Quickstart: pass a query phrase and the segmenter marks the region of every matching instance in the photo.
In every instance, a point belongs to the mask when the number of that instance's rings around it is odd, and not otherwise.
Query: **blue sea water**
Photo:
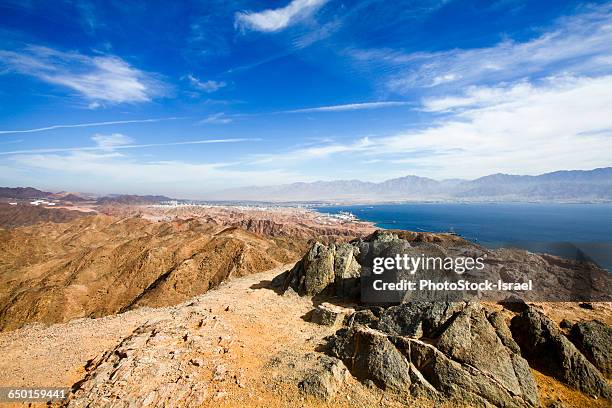
[[[437,232],[454,232],[469,240],[491,248],[507,246],[554,254],[571,258],[576,254],[576,247],[607,270],[612,270],[612,204],[551,204],[529,203],[412,203],[408,204],[332,206],[317,207],[318,212],[333,214],[343,211],[351,212],[361,220],[370,221],[382,228]]]

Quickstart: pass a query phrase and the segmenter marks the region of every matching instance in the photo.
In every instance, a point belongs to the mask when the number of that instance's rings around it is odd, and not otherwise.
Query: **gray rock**
[[[511,395],[519,396],[532,405],[538,405],[537,387],[535,381],[529,372],[528,363],[502,342],[495,327],[489,322],[482,307],[477,304],[471,304],[462,310],[435,342],[436,347],[449,358],[466,366],[470,366],[489,377],[495,378],[498,385]],[[521,373],[520,380],[516,369]]]
[[[525,407],[534,407],[539,406],[537,392],[528,395],[517,395],[503,386],[489,373],[472,366],[455,361],[447,356],[435,347],[420,340],[404,337],[396,338],[398,347],[409,357],[410,362],[437,391],[446,397],[460,402],[462,406],[476,406]],[[530,372],[520,374],[533,379]]]
[[[531,306],[528,310],[512,319],[510,328],[514,339],[520,347],[524,356],[538,368],[560,380],[582,391],[594,396],[601,396],[608,399],[612,398],[612,389],[603,376],[597,369],[561,332],[554,322]]]
[[[378,328],[387,333],[403,336],[418,337],[427,337],[432,338],[437,336],[437,334],[448,320],[465,307],[465,303],[461,302],[412,302],[386,308],[381,315]]]
[[[348,298],[354,298],[359,296],[360,292],[360,277],[361,267],[354,255],[359,250],[350,244],[346,243],[337,245],[334,260],[334,273],[335,277],[334,294],[337,296]]]
[[[287,277],[288,285],[296,291],[301,296],[306,295],[310,296],[318,294],[324,291],[335,280],[334,267],[334,260],[335,248],[333,245],[329,247],[317,242],[311,248],[306,254],[301,261],[296,264]]]
[[[330,354],[342,359],[353,375],[363,380],[372,380],[378,387],[395,391],[408,391],[413,395],[424,395],[431,398],[442,396],[459,400],[464,404],[483,406],[528,407],[540,406],[536,384],[526,360],[505,346],[479,305],[469,305],[458,312],[444,314],[440,312],[460,304],[425,308],[423,314],[431,319],[436,315],[439,326],[431,332],[441,331],[440,336],[432,344],[403,335],[391,334],[354,323],[351,328],[339,330],[330,342]],[[452,316],[445,321],[439,317],[443,316]],[[406,331],[396,326],[395,331]],[[419,308],[414,304],[411,312]]]
[[[323,303],[319,305],[312,312],[311,319],[310,321],[319,325],[332,326],[338,325],[342,323],[347,315],[352,313],[355,309],[346,308],[330,304],[331,303]]]
[[[359,280],[361,268],[354,255],[358,250],[349,244],[326,245],[316,242],[304,256],[286,276],[283,287],[286,291],[290,287],[301,296],[312,296],[322,293],[334,294],[343,297],[358,297],[360,291]]]
[[[521,298],[515,294],[511,294],[503,300],[498,303],[508,310],[512,311],[516,313],[521,313],[529,308],[528,304]]]
[[[498,337],[499,337],[503,344],[515,353],[520,354],[520,349],[518,345],[512,337],[512,334],[502,315],[498,312],[494,312],[487,314],[487,318],[491,324],[494,328]]]
[[[379,316],[378,318],[371,309],[365,309],[354,312],[346,317],[345,322],[346,326],[350,327],[356,324],[358,324],[372,328],[377,330],[379,320]]]
[[[570,339],[589,361],[599,369],[604,375],[608,377],[612,376],[612,328],[599,321],[595,320],[594,321],[582,322],[575,324],[572,328],[570,334]]]
[[[306,394],[314,396],[326,400],[330,400],[347,380],[349,376],[349,372],[341,360],[329,356],[321,355],[318,360],[316,366],[307,373],[303,381],[300,382],[298,386],[300,390]]]
[[[330,354],[342,359],[352,374],[361,379],[371,379],[379,388],[408,391],[413,395],[423,395],[433,398],[440,396],[447,398],[456,398],[464,403],[484,406],[531,407],[540,405],[536,384],[526,360],[516,353],[517,347],[510,336],[509,330],[501,316],[490,315],[495,324],[491,323],[483,308],[477,304],[453,303],[412,303],[386,308],[377,322],[375,314],[364,311],[357,312],[348,319],[350,325],[348,329],[339,330],[330,342]],[[377,326],[378,330],[362,326],[356,319]],[[428,337],[427,343],[413,337]],[[514,346],[514,350],[506,345],[503,339]]]
[[[389,340],[385,334],[363,326],[356,325],[349,329],[341,329],[332,339],[330,346],[330,351],[333,356],[342,359],[353,375],[361,380],[372,380],[379,388],[408,393],[411,383],[408,361]]]

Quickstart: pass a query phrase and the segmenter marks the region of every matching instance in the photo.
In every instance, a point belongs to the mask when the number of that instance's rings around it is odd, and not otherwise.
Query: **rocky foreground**
[[[3,384],[24,385],[70,386],[74,392],[62,405],[74,407],[107,406],[119,407],[280,406],[374,406],[397,407],[403,406],[606,407],[611,404],[612,307],[611,303],[551,303],[411,302],[382,307],[361,304],[353,297],[362,266],[358,248],[366,242],[376,248],[381,240],[400,240],[409,247],[436,245],[445,250],[463,243],[457,237],[385,232],[349,243],[315,244],[294,267],[287,266],[221,283],[218,288],[175,306],[155,309],[141,308],[100,319],[82,319],[46,327],[36,325],[0,334],[0,348],[6,358],[0,362]],[[559,259],[540,258],[559,267]]]

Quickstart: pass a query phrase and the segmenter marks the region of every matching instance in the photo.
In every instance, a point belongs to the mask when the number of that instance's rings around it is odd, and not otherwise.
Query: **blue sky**
[[[474,178],[493,173],[537,174],[562,169],[588,169],[612,165],[612,6],[611,2],[497,0],[493,1],[348,1],[326,0],[149,2],[129,1],[0,1],[0,185],[29,185],[54,191],[63,190],[103,193],[159,193],[189,198],[206,198],[206,192],[232,187],[334,179],[358,179],[376,181],[411,174],[436,178]]]

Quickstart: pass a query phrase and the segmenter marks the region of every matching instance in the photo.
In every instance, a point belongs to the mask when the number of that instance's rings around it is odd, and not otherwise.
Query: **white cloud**
[[[119,57],[111,55],[88,56],[77,52],[64,52],[41,46],[30,46],[18,51],[12,51],[0,50],[0,66],[4,66],[5,70],[35,77],[43,81],[68,88],[77,92],[92,102],[91,106],[97,107],[96,103],[101,101],[115,103],[145,102],[166,94],[168,90],[167,86],[152,74],[136,69]]]
[[[199,122],[201,124],[226,124],[230,123],[234,120],[223,112],[219,112],[219,113],[212,114],[207,117]]]
[[[532,84],[526,81],[521,81],[511,85],[500,85],[496,87],[472,86],[467,88],[465,94],[430,98],[426,98],[423,102],[422,110],[430,112],[440,112],[472,107],[492,105],[498,105],[504,102],[514,101],[532,94],[538,91]],[[550,78],[546,81],[550,84],[561,79],[559,78]]]
[[[355,167],[355,163],[368,164],[387,162],[387,168],[377,167],[377,172],[396,172],[401,167],[403,173],[412,173],[437,178],[474,178],[493,173],[538,174],[563,169],[588,169],[611,166],[612,136],[612,116],[609,111],[612,104],[612,75],[593,78],[587,77],[552,77],[536,84],[525,81],[512,85],[472,88],[461,94],[425,100],[422,108],[428,111],[445,112],[444,116],[429,126],[384,137],[369,137],[350,143],[329,143],[260,157],[262,163],[268,163],[316,160],[342,155],[342,159],[333,161],[337,167],[343,165],[357,172],[364,170]]]
[[[115,147],[119,146],[132,144],[134,141],[129,137],[119,133],[115,133],[108,135],[96,134],[91,138],[96,144],[99,148],[111,150]]]
[[[382,102],[378,102],[358,103],[337,105],[325,106],[310,108],[306,108],[284,111],[281,113],[299,113],[322,112],[329,112],[346,111],[370,109],[376,109],[394,107],[400,106],[404,106],[409,104],[408,102],[394,101],[384,101]]]
[[[228,85],[222,81],[216,81],[212,80],[202,81],[193,75],[189,74],[187,78],[193,87],[197,89],[205,92],[210,93],[214,92]]]
[[[539,86],[520,84],[513,87],[481,88],[474,98],[474,92],[466,94],[465,99],[457,98],[454,103],[428,101],[429,106],[448,108],[462,107],[462,109],[437,125],[419,131],[402,133],[392,137],[381,139],[371,153],[394,154],[405,152],[404,162],[417,167],[432,168],[429,175],[443,177],[475,177],[498,172],[521,174],[536,174],[562,169],[589,169],[612,165],[609,153],[612,149],[612,117],[609,113],[609,108],[612,104],[612,75],[596,78],[575,78],[553,79]],[[429,151],[434,153],[411,157],[410,152]]]
[[[372,146],[372,142],[367,136],[349,144],[344,144],[331,142],[327,142],[323,144],[304,147],[285,152],[269,154],[263,154],[255,155],[255,160],[251,163],[255,164],[278,163],[282,162],[287,163],[294,163],[313,160],[323,159],[334,155],[350,153],[365,152]]]
[[[34,133],[65,128],[73,128],[92,127],[114,125],[121,124],[144,123],[157,122],[161,121],[185,119],[181,117],[169,117],[165,118],[156,118],[146,119],[126,120],[113,121],[99,122],[95,122],[75,124],[67,124],[51,125],[39,128],[16,130],[0,130],[0,134],[30,133]]]
[[[408,53],[392,49],[350,49],[346,51],[356,61],[366,67],[381,71],[380,64],[385,66],[385,72],[392,72],[386,78],[388,88],[396,92],[404,92],[416,87],[433,87],[443,85],[466,85],[491,82],[510,81],[532,76],[569,75],[600,75],[612,72],[612,6],[606,5],[572,17],[558,20],[554,27],[535,38],[524,42],[505,40],[491,47],[467,49],[456,49],[448,51]]]
[[[325,4],[328,0],[293,0],[286,6],[281,8],[265,10],[260,12],[238,12],[235,16],[235,22],[236,26],[245,29],[264,32],[273,32],[281,30],[308,16]]]
[[[114,152],[85,152],[79,151],[66,154],[23,154],[11,156],[10,174],[39,174],[38,184],[53,184],[65,188],[91,191],[91,186],[96,186],[96,192],[111,193],[133,193],[165,194],[188,198],[204,198],[206,192],[241,185],[262,185],[270,183],[286,183],[299,178],[298,174],[279,169],[259,170],[237,170],[234,162],[194,163],[176,160],[140,162],[131,157]],[[60,184],[59,180],[69,180]]]
[[[212,114],[198,122],[201,124],[224,124],[231,123],[234,119],[246,117],[250,117],[266,115],[293,114],[304,113],[333,112],[337,112],[361,110],[382,109],[411,105],[413,103],[401,101],[384,101],[380,102],[370,102],[322,106],[289,110],[247,114],[231,114],[229,115],[221,112]]]
[[[75,147],[63,148],[44,148],[24,150],[0,152],[0,156],[6,156],[24,154],[55,153],[66,152],[110,151],[111,150],[135,149],[155,147],[191,145],[224,144],[231,143],[253,142],[262,141],[258,138],[237,138],[215,139],[209,139],[185,141],[157,143],[139,144],[126,144],[132,142],[131,138],[125,136],[120,134],[115,134],[111,135],[96,135],[91,139],[96,142],[96,146]]]

